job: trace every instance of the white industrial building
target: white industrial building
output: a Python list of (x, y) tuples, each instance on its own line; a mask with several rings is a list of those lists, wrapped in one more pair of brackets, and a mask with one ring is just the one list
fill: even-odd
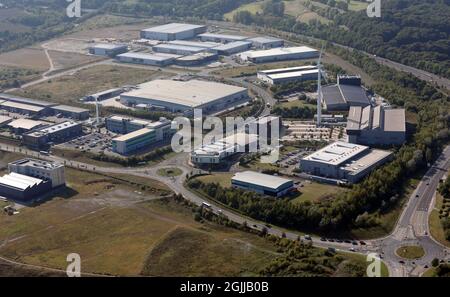
[(181, 57), (177, 59), (176, 58), (175, 64), (181, 66), (196, 66), (203, 65), (203, 64), (215, 61), (218, 59), (218, 55), (213, 53), (204, 52), (196, 54)]
[(28, 158), (15, 161), (8, 164), (8, 169), (10, 173), (12, 172), (41, 179), (51, 181), (52, 188), (58, 187), (64, 185), (65, 185), (65, 174), (64, 165), (59, 163)]
[(245, 171), (243, 172), (239, 172), (234, 175), (231, 180), (232, 186), (236, 188), (252, 191), (261, 194), (270, 196), (279, 197), (283, 196), (287, 194), (294, 189), (294, 184), (292, 180), (271, 175), (250, 171)]
[(166, 41), (188, 39), (193, 38), (198, 34), (206, 32), (207, 28), (206, 26), (200, 25), (187, 24), (179, 23), (172, 23), (145, 29), (141, 31), (141, 38), (148, 39)]
[(305, 157), (300, 160), (300, 169), (304, 172), (316, 176), (339, 180), (345, 180), (351, 183), (356, 183), (371, 172), (377, 167), (388, 161), (392, 155), (392, 152), (381, 150), (371, 150), (369, 147), (355, 144), (338, 141), (319, 150), (310, 155)]
[(125, 105), (132, 106), (139, 104), (145, 104), (160, 107), (171, 112), (183, 112), (190, 113), (195, 108), (202, 109), (204, 114), (221, 111), (227, 108), (240, 104), (245, 100), (248, 100), (248, 92), (245, 88), (214, 82), (195, 80), (184, 81), (164, 80), (155, 80), (139, 85), (136, 90), (121, 94), (121, 103)]
[(405, 109), (387, 109), (381, 106), (374, 107), (370, 106), (363, 107), (359, 106), (351, 106), (347, 120), (347, 134), (350, 142), (353, 143), (367, 145), (378, 145), (382, 146), (393, 145), (400, 145), (404, 143), (406, 138), (406, 128)]
[(251, 42), (243, 41), (234, 41), (236, 42), (232, 42), (225, 44), (223, 44), (217, 47), (211, 48), (210, 51), (215, 53), (219, 55), (225, 55), (223, 56), (232, 55), (241, 52), (245, 51), (251, 48), (252, 44)]
[(191, 161), (193, 164), (200, 165), (221, 164), (225, 159), (238, 153), (242, 153), (247, 152), (249, 147), (253, 147), (257, 150), (258, 140), (258, 135), (254, 134), (236, 133), (236, 134), (223, 138), (214, 142), (210, 144), (205, 144), (191, 152)]
[(196, 47), (206, 49), (214, 48), (221, 45), (221, 43), (211, 42), (194, 41), (182, 40), (176, 40), (168, 42), (168, 44), (185, 46), (194, 47)]
[(197, 46), (191, 46), (172, 44), (160, 44), (155, 46), (151, 49), (155, 52), (160, 53), (162, 53), (180, 55), (190, 55), (200, 53), (206, 50), (205, 48), (195, 47)]
[(272, 48), (283, 47), (284, 45), (284, 40), (282, 39), (271, 37), (254, 37), (256, 38), (251, 38), (247, 40), (251, 42), (252, 42), (253, 47), (254, 47), (258, 49), (268, 49)]
[(258, 71), (257, 76), (258, 79), (272, 85), (294, 82), (300, 81), (313, 80), (317, 80), (318, 76), (318, 70), (317, 66), (300, 66), (298, 67), (294, 67), (278, 69), (264, 70)]
[(291, 60), (306, 59), (317, 58), (319, 55), (319, 51), (306, 46), (300, 46), (298, 47), (294, 47), (276, 48), (265, 50), (254, 50), (245, 52), (240, 54), (241, 60), (256, 63), (262, 63), (280, 61)]
[(128, 45), (124, 44), (119, 44), (106, 43), (102, 44), (96, 44), (89, 48), (89, 53), (93, 55), (105, 56), (112, 57), (116, 56), (116, 55), (124, 53), (128, 51)]
[(181, 56), (179, 55), (159, 53), (158, 54), (131, 52), (129, 53), (121, 54), (116, 57), (117, 60), (124, 63), (130, 63), (146, 65), (157, 66), (161, 67), (166, 66), (173, 64), (175, 60)]
[(208, 33), (204, 33), (197, 36), (203, 41), (206, 41), (224, 43), (239, 41), (243, 41), (249, 38), (245, 36), (234, 35), (224, 34)]

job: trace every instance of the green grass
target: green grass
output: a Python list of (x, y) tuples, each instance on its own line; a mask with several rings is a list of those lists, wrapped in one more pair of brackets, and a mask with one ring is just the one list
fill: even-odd
[[(351, 260), (364, 266), (366, 266), (370, 264), (367, 260), (367, 256), (355, 253), (345, 252), (338, 252), (337, 254), (344, 257), (348, 260)], [(387, 266), (382, 260), (381, 262), (381, 277), (389, 277), (389, 271)]]
[(436, 268), (432, 267), (431, 267), (422, 274), (421, 277), (436, 277)]
[(232, 21), (234, 17), (234, 16), (237, 12), (246, 11), (247, 11), (253, 14), (262, 13), (263, 11), (262, 4), (263, 6), (264, 1), (260, 1), (262, 2), (256, 2), (245, 4), (230, 12), (225, 14), (224, 17), (224, 19), (228, 21)]
[(442, 244), (448, 247), (450, 247), (450, 241), (447, 240), (445, 235), (445, 231), (442, 225), (440, 216), (439, 215), (439, 210), (441, 209), (443, 202), (443, 198), (441, 194), (437, 192), (436, 195), (436, 200), (435, 209), (433, 209), (429, 217), (429, 224), (430, 232), (433, 238)]
[(206, 184), (211, 183), (219, 183), (222, 187), (229, 188), (231, 187), (231, 178), (232, 178), (234, 174), (230, 173), (213, 173), (215, 174), (200, 176), (195, 178)]
[(407, 259), (418, 259), (422, 258), (425, 254), (425, 253), (424, 249), (420, 246), (404, 246), (397, 249), (396, 254), (400, 257)]
[(324, 184), (313, 182), (303, 182), (304, 186), (299, 189), (300, 193), (299, 197), (291, 201), (293, 203), (297, 203), (305, 201), (316, 201), (327, 198), (332, 197), (338, 193), (345, 191), (345, 188), (338, 187), (333, 185)]
[(301, 100), (296, 99), (291, 101), (286, 102), (282, 102), (276, 105), (282, 108), (303, 107), (308, 107), (313, 108), (317, 107), (313, 104), (311, 104)]
[(162, 168), (157, 171), (158, 175), (166, 177), (173, 177), (181, 175), (183, 172), (181, 169), (177, 168)]

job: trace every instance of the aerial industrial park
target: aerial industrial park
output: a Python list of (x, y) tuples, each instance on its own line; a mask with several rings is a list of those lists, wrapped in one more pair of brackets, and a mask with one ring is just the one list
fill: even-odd
[[(120, 27), (90, 28), (38, 44), (51, 64), (38, 78), (19, 85), (0, 89), (0, 205), (4, 211), (0, 224), (6, 231), (0, 231), (0, 264), (5, 261), (11, 265), (29, 265), (53, 273), (65, 273), (64, 260), (56, 259), (63, 253), (80, 251), (81, 258), (86, 257), (85, 275), (148, 276), (221, 276), (206, 268), (210, 259), (202, 259), (197, 272), (189, 272), (195, 265), (175, 267), (178, 260), (166, 260), (180, 252), (168, 253), (174, 244), (191, 246), (177, 241), (191, 232), (218, 233), (234, 257), (235, 245), (246, 241), (249, 264), (222, 270), (232, 276), (275, 275), (275, 256), (292, 248), (283, 239), (323, 251), (327, 257), (342, 256), (345, 261), (333, 268), (339, 272), (347, 258), (372, 255), (382, 262), (383, 276), (419, 276), (427, 272), (435, 258), (444, 263), (450, 261), (449, 250), (430, 236), (428, 217), (439, 194), (436, 189), (447, 179), (450, 164), (448, 147), (438, 158), (419, 153), (406, 147), (413, 141), (419, 118), (411, 113), (417, 106), (401, 104), (384, 92), (378, 93), (368, 73), (340, 58), (323, 43), (280, 33), (274, 29), (231, 25), (227, 22), (208, 22), (198, 19), (171, 19), (166, 17), (148, 21), (136, 20)], [(408, 189), (399, 193), (386, 188), (376, 177), (416, 171), (414, 183), (407, 183)], [(406, 243), (425, 249), (423, 256), (406, 261), (399, 253)], [(50, 57), (54, 55), (76, 55), (81, 62), (64, 68)], [(76, 231), (78, 222), (87, 230), (74, 243), (60, 226)], [(331, 206), (341, 210), (358, 199), (370, 205), (344, 212), (334, 212)], [(374, 185), (389, 196), (375, 202), (377, 193), (366, 194), (365, 189)], [(391, 203), (399, 220), (384, 222)], [(405, 155), (418, 161), (399, 166), (397, 158)], [(103, 260), (106, 254), (121, 258), (120, 266)], [(113, 235), (89, 235), (95, 225)], [(99, 239), (112, 243), (97, 249), (89, 244)], [(351, 229), (338, 230), (343, 221), (353, 225)], [(213, 241), (197, 234), (204, 245)], [(272, 266), (263, 266), (264, 258), (271, 259)], [(262, 255), (253, 261), (253, 249)], [(55, 228), (56, 240), (47, 230)], [(364, 233), (364, 229), (377, 230), (374, 234)], [(201, 131), (195, 131), (197, 122), (201, 122)], [(173, 267), (173, 273), (160, 267)], [(202, 250), (199, 244), (190, 250)], [(229, 119), (237, 120), (230, 127)], [(36, 239), (42, 232), (44, 240)], [(269, 247), (275, 241), (278, 248)]]

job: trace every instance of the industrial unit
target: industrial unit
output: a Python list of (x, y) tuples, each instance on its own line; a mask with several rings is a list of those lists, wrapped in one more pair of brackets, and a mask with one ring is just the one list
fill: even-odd
[(116, 59), (121, 62), (126, 63), (130, 63), (146, 65), (157, 66), (161, 67), (166, 66), (173, 64), (175, 60), (181, 56), (179, 55), (159, 53), (158, 54), (150, 53), (144, 53), (131, 52), (123, 54), (117, 56)]
[(231, 55), (248, 50), (252, 46), (252, 42), (242, 41), (234, 41), (236, 42), (232, 42), (225, 44), (221, 45), (217, 47), (211, 48), (210, 51), (219, 55), (223, 55), (226, 56)]
[(82, 134), (82, 127), (81, 123), (67, 121), (62, 123), (56, 124), (42, 128), (36, 129), (28, 133), (23, 134), (22, 139), (23, 144), (28, 147), (35, 150), (48, 149), (52, 143), (62, 143), (72, 139)]
[(107, 100), (108, 99), (118, 96), (125, 91), (124, 88), (113, 88), (115, 89), (111, 89), (107, 90), (94, 94), (83, 97), (80, 101), (86, 102), (98, 100), (99, 101)]
[(315, 66), (301, 66), (297, 67), (294, 67), (278, 69), (264, 70), (258, 71), (257, 76), (258, 79), (272, 85), (301, 81), (313, 80), (317, 80), (318, 76), (318, 68)]
[(379, 145), (383, 146), (392, 145), (400, 145), (405, 142), (406, 134), (406, 128), (405, 109), (387, 109), (381, 106), (377, 106), (374, 108), (370, 106), (363, 107), (357, 106), (350, 107), (349, 115), (347, 119), (347, 128), (346, 130), (349, 138), (349, 142), (358, 144), (369, 145)]
[(254, 47), (258, 49), (268, 49), (272, 48), (283, 47), (284, 45), (284, 40), (278, 38), (270, 37), (254, 37), (256, 38), (251, 38), (247, 40), (251, 42), (252, 42), (253, 47)]
[(59, 104), (45, 101), (27, 98), (22, 97), (10, 94), (0, 93), (0, 100), (4, 100), (0, 104), (0, 109), (4, 109), (10, 112), (23, 114), (31, 116), (43, 116), (52, 115), (53, 111), (50, 107), (54, 106)]
[(148, 39), (164, 41), (187, 39), (193, 38), (198, 34), (206, 32), (207, 28), (206, 26), (180, 23), (172, 23), (145, 29), (141, 31), (141, 38)]
[(165, 80), (155, 80), (139, 85), (139, 89), (121, 94), (121, 103), (125, 105), (132, 106), (139, 104), (144, 104), (162, 107), (171, 112), (191, 112), (195, 108), (202, 109), (204, 114), (220, 111), (225, 109), (242, 103), (243, 100), (248, 100), (248, 91), (244, 88), (220, 83), (196, 80), (183, 81)]
[(203, 41), (216, 42), (221, 43), (225, 43), (238, 41), (242, 41), (248, 39), (248, 37), (244, 36), (234, 35), (224, 34), (208, 33), (204, 33), (197, 36)]
[(77, 120), (85, 120), (89, 118), (89, 110), (81, 108), (71, 106), (63, 105), (58, 105), (50, 108), (54, 110), (54, 113), (58, 115), (59, 114), (63, 116), (63, 117), (70, 118)]
[(205, 51), (205, 48), (196, 47), (192, 46), (181, 45), (171, 44), (160, 44), (153, 47), (152, 48), (153, 51), (159, 53), (163, 53), (179, 55), (190, 55), (198, 53)]
[(331, 111), (348, 111), (351, 106), (358, 106), (365, 107), (371, 105), (366, 91), (361, 85), (361, 78), (358, 76), (346, 76), (339, 75), (337, 79), (337, 84), (323, 87), (321, 88), (322, 92), (322, 101), (326, 110)]
[(168, 44), (185, 46), (194, 47), (196, 47), (206, 49), (214, 48), (221, 45), (220, 43), (212, 42), (193, 41), (179, 40), (176, 40), (168, 42)]
[(49, 162), (32, 159), (22, 159), (8, 164), (9, 174), (6, 175), (0, 178), (0, 195), (10, 199), (17, 200), (23, 202), (28, 202), (48, 192), (53, 188), (65, 185), (65, 181), (64, 166), (58, 163)]
[(19, 119), (12, 121), (7, 125), (9, 129), (11, 129), (14, 134), (19, 135), (30, 131), (37, 128), (45, 126), (44, 122), (27, 119)]
[(235, 133), (235, 134), (221, 139), (210, 144), (206, 144), (196, 149), (191, 152), (191, 161), (192, 163), (200, 166), (205, 165), (217, 164), (221, 164), (225, 159), (238, 153), (248, 152), (249, 148), (254, 148), (256, 151), (258, 144), (258, 135), (254, 134), (239, 133)]
[(152, 144), (152, 143), (156, 142), (156, 131), (152, 129), (146, 128), (142, 128), (142, 129), (120, 136), (112, 140), (112, 147), (113, 151), (123, 155), (127, 155)]
[(265, 50), (254, 50), (245, 52), (240, 54), (240, 60), (247, 61), (255, 63), (262, 63), (280, 61), (288, 60), (307, 59), (315, 58), (319, 56), (319, 52), (316, 50), (306, 46), (302, 46), (298, 47), (294, 47), (276, 48)]
[(189, 66), (198, 66), (211, 62), (218, 60), (218, 56), (219, 55), (211, 53), (204, 52), (196, 54), (182, 57), (181, 57), (175, 60), (176, 65), (188, 67)]
[(110, 57), (115, 57), (116, 55), (124, 53), (128, 51), (128, 45), (124, 44), (123, 44), (102, 43), (104, 44), (97, 44), (89, 48), (89, 53), (93, 55), (105, 56)]
[(283, 178), (276, 176), (250, 171), (246, 171), (242, 172), (238, 172), (231, 178), (232, 187), (252, 191), (261, 194), (276, 197), (281, 197), (294, 190), (294, 184), (292, 180)]
[(0, 115), (0, 127), (6, 126), (8, 124), (12, 121), (13, 121), (13, 118), (12, 118), (8, 116)]
[(392, 157), (392, 152), (381, 150), (371, 150), (369, 147), (355, 144), (338, 141), (323, 148), (300, 160), (300, 169), (304, 172), (316, 176), (340, 180), (345, 180), (351, 183), (356, 183), (371, 172), (377, 167), (388, 161)]

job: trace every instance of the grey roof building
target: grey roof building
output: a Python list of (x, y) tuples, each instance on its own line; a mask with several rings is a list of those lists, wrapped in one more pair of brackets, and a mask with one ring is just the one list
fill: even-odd
[(189, 39), (194, 37), (199, 34), (206, 32), (207, 28), (206, 26), (180, 23), (172, 23), (145, 29), (141, 31), (141, 38), (148, 39), (165, 41), (185, 39)]
[(346, 111), (352, 106), (359, 106), (363, 107), (371, 105), (366, 91), (361, 85), (361, 81), (359, 77), (355, 76), (338, 76), (338, 84), (322, 87), (322, 96), (324, 107), (329, 111)]
[(379, 145), (383, 146), (394, 145), (400, 145), (404, 143), (406, 138), (405, 109), (386, 109), (382, 106), (378, 106), (374, 108), (370, 106), (365, 107), (353, 106), (350, 109), (347, 121), (347, 133), (349, 137), (349, 142), (358, 144), (369, 145)]

